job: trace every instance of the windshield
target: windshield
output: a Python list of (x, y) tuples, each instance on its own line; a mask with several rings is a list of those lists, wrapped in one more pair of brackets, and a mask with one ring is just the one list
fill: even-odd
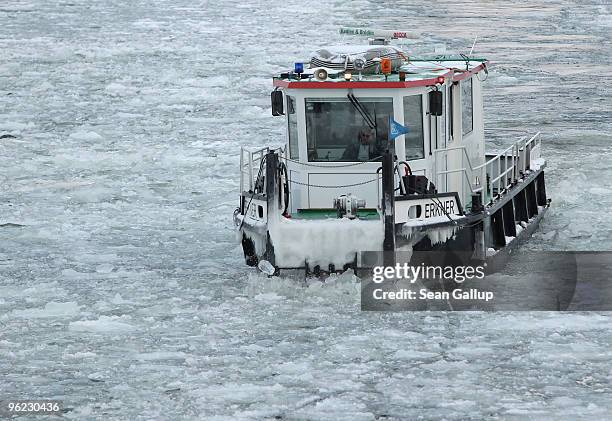
[(305, 100), (306, 114), (306, 129), (309, 161), (366, 161), (376, 159), (382, 155), (388, 142), (388, 121), (393, 112), (393, 103), (392, 98), (359, 98), (358, 100), (372, 120), (376, 122), (376, 127), (372, 128), (347, 97), (341, 98), (310, 98)]

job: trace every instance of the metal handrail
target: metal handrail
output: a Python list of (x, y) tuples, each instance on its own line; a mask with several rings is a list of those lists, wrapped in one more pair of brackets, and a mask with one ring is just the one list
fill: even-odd
[[(482, 164), (473, 168), (473, 170), (476, 170), (486, 166), (501, 157), (501, 154), (504, 154), (511, 149), (513, 149), (515, 145), (514, 144), (505, 150), (499, 153), (494, 157)], [(519, 142), (525, 138), (526, 137), (521, 137), (523, 138), (520, 138), (518, 142)]]
[[(472, 183), (472, 177), (476, 174), (481, 180), (485, 180), (488, 174), (492, 173), (496, 164), (497, 176), (488, 181), (493, 188), (497, 187), (497, 195), (499, 196), (502, 190), (506, 190), (509, 187), (517, 180), (519, 173), (523, 173), (530, 168), (530, 157), (532, 149), (541, 145), (540, 132), (538, 132), (527, 141), (525, 135), (487, 161), (477, 166), (472, 166), (470, 158), (464, 146), (459, 146), (443, 149), (434, 150), (435, 158), (435, 166), (437, 163), (439, 154), (457, 150), (462, 150), (461, 160), (465, 165), (461, 168), (439, 171), (435, 171), (436, 182), (440, 183), (439, 176), (459, 172), (463, 173), (468, 182), (469, 189), (473, 193), (478, 192), (483, 190), (482, 186), (477, 188), (473, 188)], [(502, 181), (507, 178), (508, 174), (513, 174), (509, 178), (509, 182)], [(504, 161), (502, 171), (502, 156)]]
[[(245, 191), (245, 186), (248, 182), (249, 191), (253, 190), (256, 181), (255, 179), (256, 175), (253, 170), (259, 172), (259, 164), (265, 155), (270, 151), (270, 147), (266, 147), (252, 151), (241, 146), (240, 159), (240, 186), (241, 192)], [(280, 157), (282, 158), (284, 154), (284, 148), (278, 148), (274, 150), (279, 150)]]

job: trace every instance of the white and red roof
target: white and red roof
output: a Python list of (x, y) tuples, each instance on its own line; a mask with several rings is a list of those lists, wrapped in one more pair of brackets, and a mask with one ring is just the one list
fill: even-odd
[[(431, 86), (442, 83), (460, 81), (487, 68), (488, 61), (481, 59), (445, 58), (418, 59), (408, 59), (395, 71), (386, 77), (382, 74), (364, 74), (359, 78), (354, 70), (350, 70), (352, 80), (346, 80), (343, 72), (336, 69), (326, 69), (331, 75), (335, 73), (335, 77), (319, 80), (313, 77), (298, 79), (289, 73), (273, 78), (273, 86), (291, 89), (381, 89), (398, 89), (422, 86)], [(305, 73), (313, 72), (318, 69), (305, 69)], [(404, 80), (400, 80), (399, 72), (403, 73)]]

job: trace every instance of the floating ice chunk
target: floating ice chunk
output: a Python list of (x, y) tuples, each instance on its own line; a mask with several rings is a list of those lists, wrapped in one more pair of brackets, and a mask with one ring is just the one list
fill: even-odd
[(258, 264), (257, 266), (260, 271), (270, 276), (272, 276), (276, 270), (272, 264), (266, 260), (261, 260)]
[(111, 264), (107, 263), (103, 263), (103, 264), (97, 266), (96, 268), (96, 272), (101, 273), (111, 273), (114, 268), (115, 267)]
[(248, 117), (261, 117), (259, 118), (267, 117), (268, 111), (267, 113), (268, 110), (264, 108), (252, 105), (253, 106), (248, 106), (243, 108), (242, 112)]
[(103, 382), (105, 378), (105, 377), (102, 373), (98, 372), (94, 372), (96, 373), (92, 373), (87, 376), (88, 379), (94, 382)]
[(165, 26), (165, 22), (156, 21), (149, 19), (146, 18), (133, 22), (132, 25), (137, 27), (151, 29), (156, 29)]
[(65, 353), (62, 355), (67, 358), (79, 359), (92, 358), (96, 357), (98, 355), (95, 353), (86, 351), (86, 352)]
[(73, 190), (71, 199), (75, 202), (80, 203), (94, 203), (109, 202), (113, 200), (116, 196), (115, 190), (102, 186), (89, 186), (86, 188), (80, 188)]
[(88, 275), (87, 274), (79, 272), (71, 268), (66, 268), (68, 269), (63, 269), (61, 272), (63, 278), (66, 279), (78, 279)]
[(254, 299), (258, 301), (270, 302), (279, 301), (284, 299), (285, 298), (273, 292), (269, 292), (267, 293), (262, 293), (255, 296)]
[(244, 382), (240, 383), (235, 383), (213, 384), (202, 391), (209, 401), (210, 400), (222, 402), (226, 405), (238, 404), (240, 403), (252, 405), (255, 402), (265, 402), (275, 396), (279, 396), (287, 391), (285, 387), (277, 383), (273, 385), (255, 384)]
[(475, 346), (471, 345), (469, 346), (459, 346), (451, 350), (450, 352), (455, 358), (462, 357), (481, 357), (495, 353), (492, 348), (484, 346)]
[[(517, 331), (533, 331), (542, 332), (548, 330), (559, 332), (576, 331), (588, 325), (590, 329), (608, 329), (610, 321), (609, 317), (605, 315), (593, 314), (574, 314), (568, 318), (566, 314), (553, 312), (546, 316), (529, 313), (510, 315), (505, 317), (503, 326), (499, 326), (499, 321), (494, 322), (492, 321), (485, 323), (483, 327), (492, 330), (503, 330), (504, 332)], [(538, 356), (540, 357), (547, 356), (550, 358), (558, 358), (558, 350), (556, 347), (554, 354), (551, 349)], [(576, 359), (576, 352), (574, 349), (569, 355)], [(590, 349), (587, 354), (593, 352)], [(591, 354), (588, 358), (592, 358)]]
[(8, 4), (8, 1), (6, 5), (2, 5), (2, 12), (32, 12), (36, 10), (36, 8), (33, 3), (23, 2), (12, 2), (16, 4)]
[(143, 114), (133, 113), (123, 112), (119, 112), (115, 114), (115, 118), (116, 117), (123, 120), (136, 119), (142, 118), (145, 116)]
[(123, 392), (130, 391), (132, 388), (126, 383), (122, 383), (120, 384), (119, 384), (110, 388), (111, 391), (118, 392)]
[(487, 248), (486, 252), (486, 256), (488, 257), (493, 256), (497, 254), (497, 250), (496, 250), (493, 248)]
[(249, 345), (242, 346), (241, 345), (240, 350), (246, 352), (250, 354), (256, 354), (261, 352), (265, 352), (269, 349), (268, 348), (255, 344), (247, 344)]
[(47, 81), (43, 81), (43, 82), (39, 84), (33, 88), (32, 89), (33, 92), (46, 92), (55, 89), (55, 86), (50, 83)]
[(114, 297), (109, 301), (113, 304), (124, 304), (131, 303), (131, 301), (126, 300), (118, 293), (116, 293)]
[(208, 77), (204, 79), (201, 83), (201, 87), (218, 88), (228, 86), (230, 85), (230, 79), (226, 76), (214, 76), (212, 77)]
[(0, 76), (12, 76), (18, 73), (20, 69), (20, 67), (19, 63), (4, 63), (0, 64)]
[(64, 317), (73, 316), (79, 313), (80, 307), (76, 302), (48, 302), (44, 308), (39, 308), (19, 310), (14, 310), (11, 314), (16, 317), (29, 318), (59, 317)]
[(0, 132), (10, 132), (14, 134), (19, 134), (24, 130), (34, 128), (35, 126), (32, 122), (28, 123), (14, 122), (9, 121), (5, 122), (0, 122)]
[(137, 355), (135, 359), (142, 361), (148, 361), (169, 360), (184, 360), (188, 356), (184, 352), (162, 351), (156, 351), (154, 352), (142, 353)]
[(69, 137), (70, 139), (84, 141), (95, 141), (103, 139), (103, 137), (97, 133), (93, 131), (91, 131), (79, 130), (79, 131), (72, 133)]
[(100, 316), (100, 318), (96, 320), (83, 320), (69, 323), (69, 330), (77, 332), (88, 332), (108, 334), (116, 334), (127, 333), (133, 331), (135, 327), (127, 323), (120, 321), (121, 318), (114, 316)]
[(429, 359), (437, 357), (439, 354), (428, 352), (418, 351), (406, 349), (400, 349), (393, 354), (393, 358), (407, 360), (405, 359), (414, 360), (418, 360)]
[(552, 398), (551, 403), (555, 408), (580, 407), (583, 405), (583, 402), (574, 398), (561, 396), (561, 397)]
[(589, 192), (589, 193), (597, 195), (609, 195), (611, 191), (612, 190), (600, 187), (593, 187), (588, 190)]
[(518, 82), (518, 79), (515, 77), (510, 76), (506, 75), (500, 75), (495, 78), (498, 83), (503, 84), (513, 84)]
[(113, 82), (105, 87), (105, 92), (111, 96), (120, 97), (130, 96), (136, 94), (137, 92), (135, 88), (127, 86), (117, 83)]

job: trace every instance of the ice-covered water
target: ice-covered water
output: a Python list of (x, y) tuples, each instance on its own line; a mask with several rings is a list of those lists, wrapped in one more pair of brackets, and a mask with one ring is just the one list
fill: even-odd
[(392, 6), (370, 1), (324, 2), (198, 2), (181, 0), (146, 2), (72, 1), (13, 1), (0, 4), (0, 313), (0, 397), (63, 399), (73, 419), (440, 419), (605, 419), (612, 409), (611, 318), (606, 314), (455, 314), (439, 313), (367, 314), (359, 311), (359, 289), (350, 276), (304, 287), (285, 279), (267, 279), (244, 267), (240, 249), (235, 242), (231, 218), (238, 196), (238, 148), (283, 142), (284, 122), (269, 115), (270, 75), (325, 43), (345, 41), (336, 32), (341, 24), (420, 30), (424, 38), (467, 51), (478, 34), (475, 52), (493, 61), (485, 93), (488, 127), (532, 128), (544, 131), (544, 153), (549, 159), (547, 187), (554, 204), (528, 248), (608, 250), (612, 248), (611, 195), (612, 191), (610, 7), (606, 1), (570, 2), (393, 2)]

